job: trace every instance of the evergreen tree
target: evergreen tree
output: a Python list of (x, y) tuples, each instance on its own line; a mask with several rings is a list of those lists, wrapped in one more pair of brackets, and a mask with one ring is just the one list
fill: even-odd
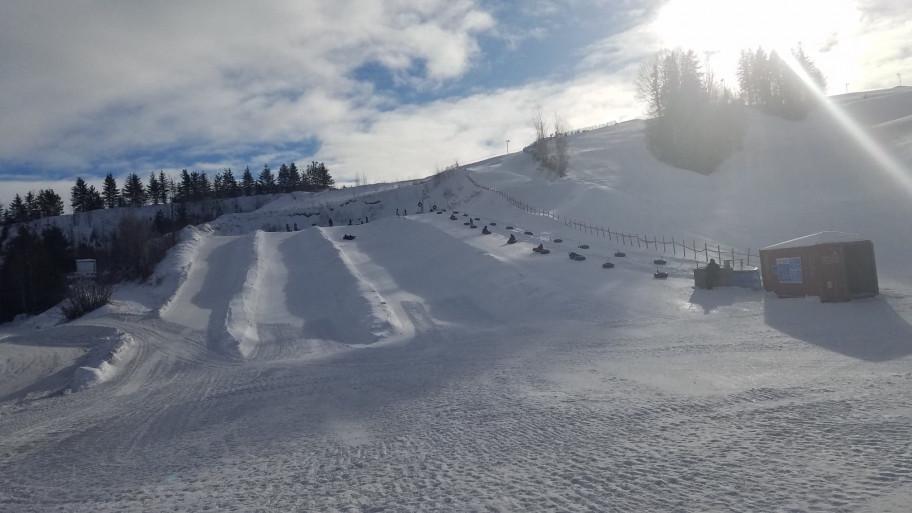
[(275, 178), (268, 165), (264, 165), (263, 169), (260, 173), (257, 184), (258, 191), (262, 194), (268, 194), (274, 192), (276, 188)]
[(46, 189), (44, 190), (40, 190), (36, 198), (37, 206), (40, 217), (49, 217), (63, 215), (64, 207), (62, 199), (56, 192), (51, 189)]
[(146, 201), (146, 192), (144, 187), (142, 181), (136, 173), (132, 173), (127, 176), (125, 184), (123, 188), (123, 198), (127, 205), (133, 207), (139, 207), (144, 205)]
[(78, 213), (87, 211), (86, 204), (86, 197), (88, 190), (86, 182), (80, 177), (78, 177), (75, 184), (71, 190), (71, 206), (74, 213)]
[(159, 183), (160, 187), (159, 196), (159, 202), (162, 204), (167, 204), (168, 202), (169, 194), (173, 194), (173, 180), (167, 177), (162, 169), (159, 174)]
[(300, 190), (302, 185), (301, 180), (301, 175), (294, 162), (291, 162), (288, 167), (288, 171), (290, 190)]
[(11, 222), (18, 223), (24, 222), (28, 220), (28, 211), (26, 206), (20, 195), (16, 194), (8, 209), (7, 215)]
[(149, 201), (156, 205), (159, 204), (161, 196), (161, 189), (162, 185), (157, 178), (154, 172), (150, 174), (149, 181), (147, 189), (147, 194)]
[(95, 185), (90, 185), (86, 192), (85, 201), (85, 205), (86, 211), (95, 210), (104, 208), (104, 200), (101, 193), (93, 186)]
[(180, 177), (180, 182), (177, 186), (177, 190), (175, 196), (176, 200), (180, 202), (185, 202), (191, 200), (194, 187), (193, 186), (193, 182), (190, 175), (186, 169), (182, 169)]
[(240, 189), (231, 169), (230, 168), (225, 170), (222, 176), (222, 185), (225, 192), (225, 196), (230, 198), (236, 197), (240, 195)]
[(245, 196), (250, 196), (256, 192), (256, 183), (248, 167), (246, 167), (242, 176), (241, 189)]
[(25, 203), (27, 219), (30, 220), (38, 219), (40, 215), (35, 195), (32, 191), (28, 191), (25, 197)]
[(279, 191), (284, 192), (288, 192), (290, 189), (290, 180), (288, 166), (283, 163), (280, 167), (278, 172), (277, 179), (277, 186)]
[(311, 189), (320, 190), (330, 188), (334, 185), (334, 181), (324, 163), (313, 161), (308, 166), (306, 172), (306, 181)]
[(111, 209), (120, 206), (120, 192), (117, 186), (116, 181), (112, 174), (108, 173), (104, 180), (102, 193), (105, 207)]
[(221, 172), (217, 172), (213, 180), (213, 189), (214, 197), (219, 198), (224, 197), (225, 193), (223, 185), (223, 176)]

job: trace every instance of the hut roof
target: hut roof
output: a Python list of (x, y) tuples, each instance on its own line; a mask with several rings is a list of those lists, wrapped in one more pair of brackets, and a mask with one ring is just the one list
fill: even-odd
[(824, 231), (808, 235), (785, 241), (762, 248), (763, 250), (782, 249), (813, 246), (821, 244), (852, 242), (856, 242), (866, 240), (857, 234), (835, 231)]

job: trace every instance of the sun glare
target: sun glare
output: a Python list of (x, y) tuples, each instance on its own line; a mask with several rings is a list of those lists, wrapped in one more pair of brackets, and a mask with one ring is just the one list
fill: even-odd
[(760, 46), (783, 53), (800, 45), (818, 60), (830, 80), (832, 92), (841, 92), (842, 83), (854, 81), (852, 66), (830, 69), (829, 62), (857, 62), (853, 57), (858, 53), (854, 36), (857, 32), (860, 16), (854, 2), (826, 0), (672, 0), (660, 10), (652, 27), (659, 44), (665, 48), (683, 48), (697, 51), (713, 71), (732, 77), (741, 50)]

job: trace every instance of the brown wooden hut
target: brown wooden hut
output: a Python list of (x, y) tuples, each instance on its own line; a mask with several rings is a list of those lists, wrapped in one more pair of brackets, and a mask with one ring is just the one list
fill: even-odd
[(879, 291), (873, 245), (871, 241), (854, 234), (826, 231), (775, 244), (760, 250), (761, 270), (765, 290), (774, 292), (781, 297), (818, 296), (821, 301), (848, 301), (852, 299), (877, 295)]

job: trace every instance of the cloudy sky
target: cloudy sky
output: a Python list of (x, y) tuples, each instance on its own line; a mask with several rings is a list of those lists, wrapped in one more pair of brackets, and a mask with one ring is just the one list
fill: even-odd
[(530, 118), (540, 109), (548, 119), (556, 113), (576, 128), (638, 117), (643, 111), (632, 92), (632, 78), (645, 56), (661, 48), (695, 48), (717, 75), (734, 83), (732, 64), (741, 48), (762, 45), (788, 48), (800, 44), (816, 60), (829, 80), (829, 93), (895, 86), (903, 70), (912, 83), (912, 27), (904, 0), (411, 0), (220, 0), (216, 1), (4, 0), (0, 5), (0, 202), (6, 203), (13, 193), (52, 184), (63, 194), (77, 174), (94, 180), (110, 171), (119, 176), (131, 171), (260, 167), (290, 161), (323, 160), (341, 181), (364, 174), (371, 182), (424, 176), (455, 161), (466, 162), (504, 152), (507, 138), (512, 152), (531, 140)]

